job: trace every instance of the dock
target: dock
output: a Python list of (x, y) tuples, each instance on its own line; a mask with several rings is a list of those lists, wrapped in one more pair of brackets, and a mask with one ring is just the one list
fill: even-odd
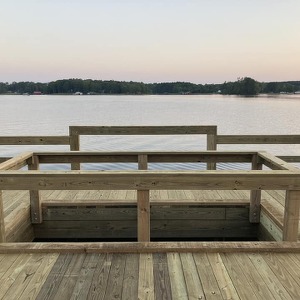
[[(299, 299), (300, 281), (300, 246), (299, 239), (300, 171), (293, 163), (300, 162), (300, 156), (276, 156), (264, 151), (218, 151), (217, 144), (300, 144), (300, 135), (244, 136), (218, 136), (216, 126), (123, 127), (70, 126), (69, 136), (35, 137), (0, 137), (0, 145), (70, 145), (70, 152), (25, 152), (12, 158), (0, 158), (0, 271), (1, 286), (0, 299)], [(132, 134), (144, 135), (195, 134), (207, 135), (207, 151), (187, 152), (101, 152), (80, 151), (80, 135), (128, 135)], [(205, 163), (208, 170), (171, 171), (151, 170), (148, 165), (154, 163)], [(89, 171), (81, 170), (81, 163), (108, 163), (135, 163), (136, 170)], [(217, 170), (218, 163), (243, 163), (248, 165), (248, 170)], [(71, 165), (71, 171), (43, 171), (40, 165), (66, 163)]]

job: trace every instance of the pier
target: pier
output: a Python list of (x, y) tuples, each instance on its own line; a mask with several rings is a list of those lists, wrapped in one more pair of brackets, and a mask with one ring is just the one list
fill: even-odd
[[(300, 169), (292, 164), (300, 161), (300, 156), (276, 156), (264, 151), (218, 151), (218, 144), (300, 144), (300, 135), (217, 135), (217, 126), (123, 127), (71, 126), (68, 136), (32, 136), (0, 137), (0, 145), (70, 145), (70, 152), (26, 152), (11, 158), (0, 158), (0, 279), (5, 282), (1, 297), (42, 299), (68, 297), (107, 299), (228, 299), (279, 299), (299, 299), (300, 258), (299, 235)], [(80, 151), (80, 136), (85, 135), (207, 135), (207, 151), (187, 152), (114, 152)], [(81, 170), (81, 163), (135, 163), (135, 170), (89, 171)], [(208, 170), (151, 170), (148, 165), (157, 163), (205, 163)], [(246, 163), (248, 170), (217, 170), (218, 163)], [(70, 171), (43, 170), (42, 165), (61, 163), (70, 164)]]

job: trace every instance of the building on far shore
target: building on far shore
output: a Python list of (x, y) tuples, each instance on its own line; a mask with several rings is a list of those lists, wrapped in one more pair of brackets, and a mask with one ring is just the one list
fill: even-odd
[(34, 90), (33, 95), (42, 95), (42, 92), (40, 91), (35, 91)]

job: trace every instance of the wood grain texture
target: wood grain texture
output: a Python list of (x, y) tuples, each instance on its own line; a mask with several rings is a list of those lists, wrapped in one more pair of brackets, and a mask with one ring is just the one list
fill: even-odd
[(215, 134), (216, 130), (216, 126), (208, 126), (202, 125), (204, 126), (70, 126), (69, 129), (70, 133), (80, 135), (161, 135), (194, 134)]
[(4, 218), (3, 200), (2, 194), (2, 190), (0, 190), (0, 243), (2, 243), (6, 242), (6, 234)]
[(300, 144), (300, 135), (217, 135), (217, 144)]
[(286, 241), (297, 241), (298, 239), (299, 218), (300, 200), (300, 192), (298, 191), (294, 191), (290, 190), (286, 192), (285, 208), (284, 213), (283, 235), (283, 240)]
[(70, 144), (69, 137), (70, 136), (1, 136), (0, 139), (0, 145), (68, 145)]
[(2, 171), (0, 174), (0, 189), (13, 190), (17, 189), (22, 190), (88, 190), (92, 189), (109, 190), (176, 190), (180, 189), (185, 190), (258, 190), (273, 189), (284, 190), (288, 189), (295, 190), (300, 190), (300, 173), (285, 170), (275, 171), (204, 171), (148, 171), (141, 170), (137, 171), (107, 171), (103, 172), (95, 171), (33, 171), (26, 173), (19, 171)]

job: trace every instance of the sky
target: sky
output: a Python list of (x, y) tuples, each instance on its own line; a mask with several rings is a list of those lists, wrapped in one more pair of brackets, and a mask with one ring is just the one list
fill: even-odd
[(262, 82), (300, 80), (300, 0), (134, 0), (0, 0), (0, 82), (26, 81), (43, 82), (71, 78), (149, 82), (162, 82), (185, 81), (196, 83), (222, 83), (226, 81), (234, 81), (238, 78), (248, 76)]

